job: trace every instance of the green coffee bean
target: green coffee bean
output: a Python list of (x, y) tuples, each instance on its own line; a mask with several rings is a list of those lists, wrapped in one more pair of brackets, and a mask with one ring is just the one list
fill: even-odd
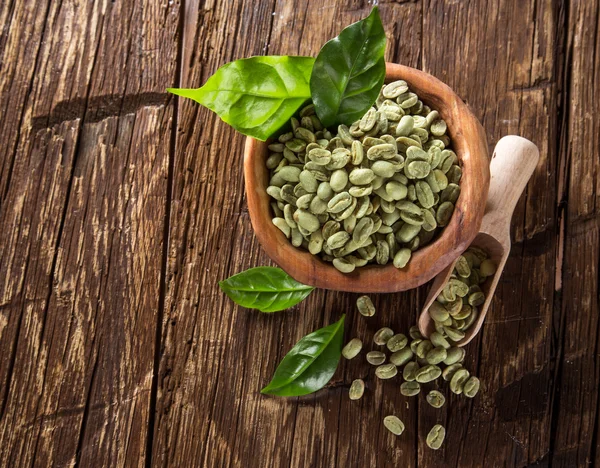
[(399, 95), (396, 99), (397, 103), (399, 104), (401, 108), (406, 109), (408, 109), (415, 105), (418, 101), (418, 96), (415, 94), (409, 91)]
[(319, 254), (322, 250), (324, 240), (321, 229), (311, 233), (309, 242), (308, 249), (311, 254), (315, 255)]
[(322, 230), (323, 238), (326, 240), (334, 234), (338, 232), (340, 230), (341, 226), (339, 222), (333, 220), (329, 220), (323, 225)]
[(293, 205), (294, 206), (296, 206), (297, 198), (297, 197), (294, 193), (294, 187), (290, 184), (284, 184), (280, 191), (281, 197), (284, 201)]
[(424, 208), (430, 208), (434, 206), (434, 197), (431, 188), (427, 182), (423, 181), (418, 181), (415, 185), (416, 194), (420, 204)]
[(446, 202), (441, 203), (438, 208), (436, 214), (436, 221), (439, 226), (446, 226), (449, 222), (452, 216), (454, 209), (454, 204), (448, 201), (444, 201)]
[(375, 344), (380, 345), (385, 345), (387, 342), (394, 334), (393, 330), (387, 327), (383, 327), (376, 332), (373, 339)]
[(385, 364), (378, 366), (375, 370), (375, 375), (380, 379), (390, 379), (397, 375), (397, 367), (393, 364)]
[(418, 370), (415, 374), (415, 380), (420, 383), (427, 383), (436, 380), (442, 373), (441, 369), (435, 365), (426, 365)]
[(489, 259), (486, 259), (481, 262), (480, 267), (480, 275), (484, 277), (489, 277), (494, 275), (496, 271), (496, 265), (493, 261)]
[(347, 126), (342, 124), (338, 126), (338, 134), (344, 144), (348, 145), (352, 145), (354, 139), (350, 133), (349, 130)]
[(343, 273), (350, 273), (355, 270), (355, 265), (347, 260), (343, 258), (335, 258), (332, 262), (334, 267)]
[(309, 193), (304, 195), (299, 196), (296, 203), (297, 207), (305, 210), (309, 209), (311, 203), (313, 198), (315, 198), (315, 196), (313, 193)]
[(449, 327), (444, 327), (444, 331), (445, 331), (447, 335), (452, 341), (457, 342), (461, 341), (464, 337), (465, 333), (459, 330)]
[(469, 277), (471, 273), (471, 269), (467, 260), (462, 254), (458, 259), (456, 263), (454, 268), (459, 276), (463, 278), (467, 278)]
[(387, 341), (386, 345), (389, 350), (393, 353), (405, 348), (408, 344), (408, 340), (405, 335), (400, 333), (393, 336)]
[(385, 160), (391, 159), (395, 156), (396, 152), (396, 144), (392, 145), (388, 143), (385, 143), (372, 146), (367, 150), (367, 158), (372, 161)]
[(419, 370), (419, 365), (417, 362), (413, 361), (412, 362), (408, 362), (405, 366), (403, 370), (403, 376), (404, 380), (408, 382), (410, 381), (414, 381), (416, 372)]
[(413, 352), (408, 346), (402, 349), (393, 353), (390, 357), (390, 362), (395, 365), (400, 367), (404, 365), (410, 361), (414, 356)]
[(363, 196), (359, 198), (357, 202), (357, 206), (355, 212), (355, 216), (359, 219), (364, 218), (362, 217), (366, 216), (368, 210), (370, 206), (370, 202), (369, 197), (365, 196)]
[(352, 184), (359, 185), (365, 185), (370, 183), (374, 180), (375, 175), (371, 169), (365, 168), (356, 168), (351, 171), (349, 175), (349, 179)]
[(456, 370), (452, 376), (450, 380), (450, 388), (453, 393), (458, 394), (462, 393), (465, 382), (469, 379), (470, 375), (469, 371), (463, 368), (459, 368), (461, 369)]
[(445, 403), (445, 396), (440, 392), (436, 390), (431, 390), (426, 397), (427, 402), (433, 407), (436, 408), (441, 408)]
[(294, 219), (298, 224), (300, 226), (306, 230), (311, 233), (319, 229), (320, 225), (319, 221), (315, 215), (306, 210), (298, 209), (294, 214)]
[(296, 211), (294, 207), (290, 204), (286, 204), (283, 210), (284, 218), (286, 222), (290, 228), (295, 229), (298, 227), (296, 221), (295, 221), (293, 216), (295, 211)]
[(292, 228), (291, 231), (291, 241), (292, 245), (296, 247), (300, 247), (302, 243), (303, 239), (303, 235), (302, 234), (298, 229)]
[(394, 163), (387, 161), (376, 161), (371, 165), (371, 169), (374, 174), (381, 177), (388, 178), (392, 177), (396, 171), (396, 166)]
[(348, 360), (352, 359), (358, 355), (362, 348), (362, 341), (357, 338), (353, 338), (343, 347), (342, 351), (342, 355)]
[(273, 143), (269, 145), (268, 144), (268, 149), (271, 151), (278, 153), (282, 153), (285, 147), (286, 146), (282, 143)]
[(269, 195), (273, 198), (278, 201), (284, 201), (281, 197), (281, 188), (274, 186), (268, 186), (266, 190)]
[(352, 382), (352, 383), (349, 390), (349, 396), (350, 400), (357, 400), (361, 398), (363, 396), (365, 388), (365, 384), (363, 380), (361, 379), (357, 379)]
[(352, 205), (355, 200), (348, 192), (341, 192), (336, 195), (328, 202), (327, 206), (330, 213), (340, 213)]
[(267, 168), (271, 169), (275, 169), (281, 162), (283, 158), (282, 154), (280, 153), (273, 153), (267, 158), (266, 163)]
[(427, 177), (431, 171), (431, 165), (425, 161), (413, 161), (405, 165), (404, 170), (405, 175), (410, 179), (423, 179)]
[(339, 169), (344, 168), (349, 161), (351, 155), (350, 151), (343, 147), (343, 143), (340, 140), (340, 143), (342, 146), (332, 150), (331, 161), (325, 167), (326, 169), (331, 170), (335, 170)]
[(426, 355), (430, 350), (434, 348), (433, 344), (428, 340), (422, 340), (418, 345), (416, 349), (416, 353), (419, 358), (424, 359)]
[(456, 371), (463, 368), (462, 364), (458, 363), (456, 363), (450, 365), (443, 370), (442, 375), (443, 379), (446, 381), (451, 381), (451, 380), (454, 375)]
[(456, 203), (460, 194), (460, 186), (455, 184), (449, 184), (441, 193), (440, 198), (441, 202), (447, 202)]
[(360, 121), (359, 125), (359, 129), (365, 132), (372, 130), (376, 123), (378, 119), (377, 112), (374, 108), (370, 108), (364, 116)]
[(385, 98), (390, 99), (394, 99), (405, 93), (409, 90), (408, 86), (406, 82), (402, 80), (398, 80), (384, 86), (382, 90), (382, 94)]
[(276, 217), (282, 217), (284, 216), (283, 212), (278, 206), (276, 202), (271, 202), (270, 205), (272, 209), (275, 216)]
[(430, 130), (432, 134), (436, 136), (440, 136), (444, 134), (447, 130), (447, 126), (446, 123), (443, 119), (440, 119), (433, 121), (430, 126)]
[(393, 200), (401, 200), (406, 198), (408, 189), (407, 189), (406, 185), (400, 183), (392, 180), (385, 185), (385, 191), (388, 196)]
[(462, 281), (456, 278), (451, 278), (448, 282), (448, 287), (452, 288), (456, 296), (460, 297), (461, 298), (466, 296), (469, 292), (469, 286)]
[(384, 363), (386, 359), (386, 357), (385, 353), (378, 351), (371, 351), (367, 353), (366, 358), (367, 362), (370, 364), (378, 366)]
[(428, 310), (430, 317), (434, 320), (438, 322), (443, 322), (449, 318), (449, 314), (446, 308), (441, 304), (437, 301), (434, 301), (431, 305)]
[(471, 398), (475, 397), (478, 392), (480, 388), (480, 381), (476, 376), (472, 376), (463, 384), (463, 393), (466, 397)]
[(414, 381), (409, 381), (402, 383), (400, 387), (400, 393), (405, 396), (409, 396), (408, 397), (417, 395), (420, 391), (420, 385), (418, 382)]
[(393, 260), (393, 264), (396, 268), (400, 269), (405, 267), (410, 259), (412, 253), (411, 250), (407, 248), (402, 248), (404, 249), (401, 249), (394, 255)]
[(432, 349), (426, 354), (425, 359), (429, 364), (435, 365), (440, 363), (444, 361), (447, 357), (447, 352), (445, 348), (441, 347), (437, 347)]
[(322, 182), (318, 185), (317, 192), (317, 196), (322, 200), (326, 202), (328, 202), (334, 196), (334, 192), (329, 183), (330, 182)]
[(398, 436), (402, 434), (405, 428), (404, 424), (398, 417), (391, 415), (384, 417), (383, 423), (385, 427), (393, 434)]
[[(341, 192), (346, 186), (348, 182), (348, 173), (343, 169), (339, 169), (334, 171), (331, 175), (330, 180), (330, 185), (332, 189), (336, 192)], [(347, 193), (346, 191), (342, 193)]]
[(364, 150), (363, 145), (360, 141), (356, 140), (352, 142), (351, 151), (351, 160), (352, 164), (356, 166), (360, 165), (363, 161), (364, 155)]
[(453, 319), (454, 318), (458, 320), (462, 320), (466, 319), (471, 315), (473, 311), (473, 307), (471, 305), (463, 303), (461, 308), (459, 312), (453, 315)]
[(357, 307), (360, 314), (366, 317), (371, 317), (375, 315), (376, 310), (372, 301), (368, 296), (364, 295), (357, 298)]
[(423, 337), (419, 330), (418, 326), (411, 326), (409, 333), (410, 337), (414, 340), (415, 339), (422, 339)]
[(405, 223), (396, 234), (396, 239), (400, 242), (407, 243), (413, 240), (419, 233), (422, 226)]
[(407, 197), (409, 201), (413, 202), (417, 201), (416, 191), (415, 188), (414, 184), (411, 184), (407, 186), (408, 191), (407, 192)]
[(447, 351), (447, 357), (443, 360), (444, 364), (450, 366), (457, 363), (461, 363), (464, 359), (466, 353), (464, 349), (459, 347), (450, 347)]
[(291, 235), (291, 229), (287, 222), (286, 222), (284, 218), (279, 218), (275, 217), (272, 221), (274, 225), (282, 231), (285, 236), (289, 238)]
[(370, 136), (366, 136), (363, 140), (363, 148), (366, 150), (373, 146), (386, 143), (385, 141), (378, 138), (374, 138)]
[(400, 120), (396, 128), (396, 136), (400, 137), (402, 136), (407, 137), (412, 131), (414, 127), (414, 120), (412, 116), (404, 115)]
[(414, 338), (410, 345), (411, 352), (416, 355), (419, 344), (424, 341), (424, 338)]
[(446, 432), (444, 427), (438, 424), (436, 424), (430, 431), (427, 436), (426, 440), (427, 446), (434, 450), (438, 450), (442, 445), (444, 441)]
[(474, 307), (477, 307), (481, 305), (485, 302), (485, 295), (481, 292), (475, 292), (471, 294), (470, 294), (468, 298), (468, 304)]
[(350, 234), (344, 231), (340, 231), (333, 234), (327, 238), (327, 244), (330, 249), (337, 249), (343, 247), (350, 239)]
[(378, 264), (382, 265), (386, 264), (389, 260), (389, 248), (388, 244), (384, 241), (377, 241), (377, 249), (376, 260)]
[(449, 182), (454, 184), (458, 184), (459, 183), (461, 178), (462, 178), (462, 172), (461, 168), (457, 165), (452, 165), (448, 171), (446, 175)]
[(447, 350), (452, 347), (451, 346), (450, 344), (443, 335), (436, 331), (436, 332), (431, 333), (430, 337), (430, 340), (435, 347), (440, 347), (445, 349)]
[(391, 213), (387, 213), (387, 212), (382, 213), (381, 218), (384, 225), (392, 227), (400, 217), (400, 211), (398, 210), (394, 207), (394, 209)]

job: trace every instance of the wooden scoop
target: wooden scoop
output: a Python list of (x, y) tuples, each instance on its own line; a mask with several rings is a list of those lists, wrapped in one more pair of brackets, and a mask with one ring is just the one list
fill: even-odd
[[(464, 346), (474, 338), (481, 328), (510, 251), (510, 224), (515, 207), (537, 165), (539, 158), (538, 148), (529, 140), (516, 136), (505, 136), (496, 145), (490, 166), (491, 180), (486, 207), (480, 230), (472, 244), (485, 250), (497, 265), (496, 273), (481, 286), (486, 298), (484, 304), (480, 307), (477, 319), (465, 333), (465, 337), (456, 345)], [(457, 259), (444, 270), (435, 277), (430, 291), (419, 318), (419, 328), (424, 337), (435, 331), (434, 323), (427, 311), (448, 281), (456, 263)]]

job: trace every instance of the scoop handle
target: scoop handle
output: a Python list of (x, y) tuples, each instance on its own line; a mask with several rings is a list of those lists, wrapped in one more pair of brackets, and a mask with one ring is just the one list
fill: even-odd
[(496, 145), (490, 166), (491, 179), (485, 213), (483, 218), (481, 231), (498, 236), (507, 234), (510, 229), (510, 222), (517, 203), (539, 161), (539, 151), (536, 145), (527, 139), (513, 135), (508, 135), (500, 139)]

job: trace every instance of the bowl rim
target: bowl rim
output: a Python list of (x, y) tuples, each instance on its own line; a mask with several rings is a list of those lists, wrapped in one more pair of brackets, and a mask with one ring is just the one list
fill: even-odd
[(270, 212), (270, 198), (265, 190), (268, 183), (268, 171), (264, 163), (267, 155), (267, 144), (247, 136), (244, 153), (244, 171), (248, 209), (255, 234), (268, 256), (287, 273), (301, 283), (321, 288), (348, 292), (379, 293), (403, 291), (417, 287), (427, 282), (444, 269), (468, 247), (479, 231), (485, 208), (490, 180), (488, 148), (485, 132), (478, 120), (468, 107), (449, 86), (428, 73), (409, 67), (387, 62), (386, 67), (386, 82), (404, 79), (419, 98), (438, 111), (448, 124), (448, 132), (452, 140), (452, 148), (458, 156), (463, 172), (460, 195), (450, 222), (432, 242), (414, 252), (407, 266), (399, 270), (390, 263), (386, 265), (373, 265), (357, 268), (351, 273), (341, 273), (332, 265), (302, 249), (294, 247), (281, 231), (273, 224)]

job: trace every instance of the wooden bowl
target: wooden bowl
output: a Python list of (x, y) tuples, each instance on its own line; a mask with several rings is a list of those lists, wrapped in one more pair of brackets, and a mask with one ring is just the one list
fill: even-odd
[(446, 85), (427, 73), (405, 66), (387, 63), (386, 72), (386, 82), (403, 79), (424, 103), (437, 110), (447, 123), (453, 149), (459, 158), (463, 173), (461, 181), (461, 193), (450, 222), (432, 243), (414, 252), (407, 266), (400, 270), (391, 265), (370, 265), (356, 269), (350, 274), (341, 273), (332, 265), (302, 249), (296, 248), (272, 222), (270, 199), (266, 192), (269, 177), (265, 162), (268, 155), (267, 144), (248, 137), (245, 144), (244, 167), (247, 201), (251, 220), (256, 236), (270, 258), (298, 282), (320, 288), (351, 292), (380, 293), (402, 291), (417, 287), (427, 282), (439, 273), (466, 249), (478, 233), (485, 208), (490, 179), (488, 151), (485, 133), (479, 121), (457, 95)]

